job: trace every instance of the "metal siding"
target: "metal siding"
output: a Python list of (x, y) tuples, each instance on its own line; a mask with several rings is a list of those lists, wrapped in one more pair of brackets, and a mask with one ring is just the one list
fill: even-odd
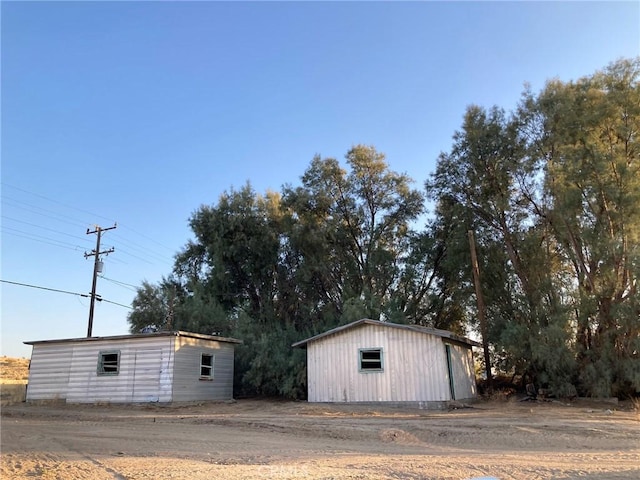
[(32, 352), (29, 370), (29, 375), (26, 398), (27, 401), (36, 400), (62, 400), (66, 399), (67, 393), (72, 351), (67, 346), (61, 345), (39, 345), (33, 347)]
[(473, 358), (471, 349), (458, 345), (450, 344), (451, 359), (453, 374), (455, 396), (457, 400), (475, 398), (477, 394), (473, 362)]
[(131, 397), (131, 402), (158, 402), (160, 397), (160, 382), (162, 358), (162, 349), (136, 349), (133, 353), (134, 357), (132, 390)]
[[(322, 338), (307, 345), (308, 371), (308, 399), (312, 402), (400, 402), (443, 401), (450, 400), (447, 363), (442, 339), (438, 336), (401, 329), (393, 329), (383, 326), (365, 324), (355, 328)], [(358, 351), (362, 348), (383, 348), (384, 372), (360, 373)]]
[[(134, 388), (137, 384), (145, 393), (145, 397), (150, 398), (154, 401), (171, 402), (171, 390), (154, 381), (156, 391), (152, 392), (149, 378), (163, 378), (170, 383), (173, 357), (171, 346), (173, 339), (168, 337), (139, 338), (68, 343), (34, 345), (34, 357), (37, 351), (54, 349), (60, 353), (56, 356), (50, 355), (50, 368), (55, 368), (61, 371), (68, 369), (68, 380), (64, 397), (54, 395), (52, 391), (44, 395), (40, 394), (30, 396), (28, 400), (65, 398), (68, 403), (123, 402), (139, 401), (134, 398)], [(97, 375), (99, 351), (116, 350), (120, 351), (119, 370), (118, 375)], [(34, 373), (33, 379), (30, 374), (30, 390), (37, 392), (42, 391), (46, 382)], [(135, 378), (137, 356), (142, 364), (138, 379)], [(39, 360), (36, 370), (40, 373), (45, 368)], [(155, 352), (154, 355), (137, 355), (138, 352)]]
[[(176, 343), (173, 394), (174, 401), (225, 400), (233, 399), (234, 345), (229, 343), (184, 337), (177, 337)], [(200, 361), (202, 352), (214, 354), (213, 380), (200, 380)]]

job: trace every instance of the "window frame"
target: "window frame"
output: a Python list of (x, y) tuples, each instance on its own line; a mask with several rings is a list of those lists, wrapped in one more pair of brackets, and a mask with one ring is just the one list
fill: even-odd
[[(200, 352), (199, 375), (199, 380), (210, 381), (214, 379), (215, 354), (210, 352)], [(205, 357), (210, 358), (210, 365), (205, 364), (204, 361)], [(203, 369), (209, 369), (209, 374), (203, 373)]]
[[(358, 348), (358, 364), (360, 373), (380, 373), (384, 372), (384, 355), (382, 347), (376, 347), (372, 348)], [(363, 358), (363, 354), (369, 353), (374, 352), (379, 353), (379, 360), (375, 359), (367, 359)], [(364, 367), (368, 363), (372, 364), (375, 363), (379, 363), (380, 367)]]
[[(121, 350), (102, 350), (98, 352), (97, 375), (100, 376), (115, 376), (119, 375), (120, 371)], [(115, 355), (116, 357), (115, 362), (115, 366), (112, 359), (107, 363), (105, 357)], [(105, 363), (109, 369), (110, 370), (105, 369)], [(111, 370), (111, 368), (115, 368), (115, 370)]]

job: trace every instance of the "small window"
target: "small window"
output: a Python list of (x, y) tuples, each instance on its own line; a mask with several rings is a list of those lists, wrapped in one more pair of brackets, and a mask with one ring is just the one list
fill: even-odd
[(119, 375), (119, 367), (120, 351), (99, 351), (98, 366), (97, 371), (98, 375)]
[(204, 379), (212, 379), (213, 377), (214, 355), (207, 353), (201, 353), (200, 372), (200, 377)]
[(359, 349), (359, 359), (360, 371), (365, 372), (383, 372), (383, 365), (382, 348), (376, 348), (374, 349)]

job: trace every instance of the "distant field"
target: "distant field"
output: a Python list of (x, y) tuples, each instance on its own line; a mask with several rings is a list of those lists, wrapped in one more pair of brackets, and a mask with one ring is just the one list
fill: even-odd
[(2, 356), (0, 359), (0, 383), (13, 383), (17, 381), (28, 381), (28, 373), (29, 359), (21, 358), (17, 358)]

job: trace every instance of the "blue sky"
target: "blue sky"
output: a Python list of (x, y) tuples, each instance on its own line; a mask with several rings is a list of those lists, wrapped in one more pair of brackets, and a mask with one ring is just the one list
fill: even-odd
[[(99, 336), (127, 333), (127, 308), (142, 280), (156, 282), (171, 272), (172, 258), (191, 237), (187, 219), (200, 205), (215, 203), (222, 192), (251, 183), (258, 193), (297, 183), (315, 154), (342, 159), (352, 144), (370, 144), (386, 154), (391, 169), (410, 174), (419, 189), (434, 169), (439, 152), (446, 151), (468, 105), (498, 106), (514, 109), (526, 82), (538, 92), (551, 77), (569, 81), (592, 73), (619, 58), (640, 55), (640, 3), (636, 2), (285, 2), (1, 2), (1, 183), (1, 280), (85, 294), (91, 290), (92, 260), (83, 257), (95, 247), (95, 235), (86, 235), (87, 228), (119, 226), (103, 234), (102, 246), (116, 251), (104, 258), (104, 278), (98, 279), (98, 294), (114, 303), (97, 303), (92, 334)], [(86, 336), (89, 302), (87, 297), (1, 283), (1, 354), (28, 357), (31, 349), (23, 341)]]

